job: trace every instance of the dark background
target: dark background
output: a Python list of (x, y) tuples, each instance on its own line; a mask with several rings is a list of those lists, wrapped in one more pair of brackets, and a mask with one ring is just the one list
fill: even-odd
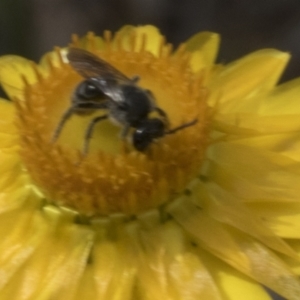
[(18, 54), (37, 61), (43, 53), (52, 50), (53, 46), (64, 46), (68, 44), (72, 32), (83, 36), (88, 30), (100, 35), (106, 28), (114, 31), (126, 24), (136, 25), (151, 24), (158, 26), (169, 41), (177, 45), (199, 31), (207, 30), (221, 33), (222, 41), (219, 57), (220, 62), (226, 63), (257, 49), (270, 47), (290, 52), (293, 57), (283, 77), (283, 81), (300, 75), (300, 0), (160, 0), (0, 0), (0, 54)]
[(292, 53), (293, 57), (283, 79), (289, 79), (300, 75), (300, 0), (160, 0), (5, 0), (0, 0), (0, 54), (10, 53), (23, 55), (31, 59), (37, 60), (45, 52), (49, 51), (55, 46), (64, 46), (69, 42), (71, 33), (83, 35), (88, 31), (93, 31), (98, 34), (102, 33), (104, 29), (116, 30), (125, 24), (146, 24), (150, 23), (158, 26), (169, 41), (177, 45), (198, 31), (207, 30), (218, 32), (222, 35), (222, 43), (219, 57), (219, 61), (226, 63), (243, 55), (260, 48), (272, 47)]

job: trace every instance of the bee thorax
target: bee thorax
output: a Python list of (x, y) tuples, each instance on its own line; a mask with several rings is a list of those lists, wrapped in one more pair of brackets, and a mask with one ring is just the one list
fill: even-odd
[(145, 90), (135, 86), (131, 85), (123, 85), (122, 90), (124, 97), (124, 102), (118, 109), (126, 113), (126, 120), (132, 127), (136, 127), (140, 122), (140, 121), (144, 120), (153, 109), (153, 105), (151, 100)]

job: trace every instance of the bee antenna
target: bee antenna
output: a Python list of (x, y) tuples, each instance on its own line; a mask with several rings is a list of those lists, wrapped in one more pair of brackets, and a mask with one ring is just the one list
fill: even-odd
[(61, 132), (66, 121), (70, 118), (73, 113), (74, 107), (70, 107), (69, 109), (65, 111), (65, 112), (61, 118), (61, 119), (54, 132), (51, 141), (51, 143), (55, 143), (59, 136)]
[(174, 134), (174, 133), (187, 127), (193, 126), (194, 125), (198, 122), (198, 118), (195, 118), (195, 119), (187, 123), (185, 123), (179, 126), (169, 130), (164, 133), (166, 134)]

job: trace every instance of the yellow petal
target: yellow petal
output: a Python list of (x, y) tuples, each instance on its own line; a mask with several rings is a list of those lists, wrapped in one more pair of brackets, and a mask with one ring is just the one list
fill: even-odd
[(258, 111), (259, 114), (268, 115), (278, 115), (295, 114), (296, 112), (300, 113), (299, 101), (300, 85), (300, 78), (298, 78), (278, 86), (266, 97), (259, 100), (261, 104)]
[(90, 265), (89, 265), (85, 267), (84, 272), (78, 285), (78, 291), (77, 289), (75, 300), (90, 299), (91, 299), (95, 298), (96, 292), (96, 290), (94, 278), (94, 271), (92, 266)]
[(179, 253), (181, 254), (186, 244), (186, 242), (181, 230), (175, 225), (170, 223), (163, 226), (159, 226), (159, 230), (152, 230), (149, 232), (142, 232), (143, 247), (139, 248), (139, 252), (138, 254), (140, 267), (138, 281), (139, 293), (142, 300), (154, 300), (174, 298), (176, 294), (176, 287), (171, 284), (169, 276), (170, 264)]
[[(282, 193), (274, 192), (274, 188), (271, 186), (269, 187), (263, 186), (258, 182), (252, 182), (251, 178), (246, 178), (236, 172), (234, 168), (229, 169), (228, 167), (214, 162), (209, 162), (208, 169), (205, 174), (209, 178), (213, 178), (213, 181), (225, 190), (229, 192), (236, 197), (237, 201), (252, 201), (256, 199), (260, 201), (276, 201), (280, 202), (283, 201), (287, 201), (286, 197), (282, 197)], [(300, 201), (296, 191), (293, 193), (289, 193), (289, 201)], [(251, 191), (251, 193), (248, 192)]]
[(140, 267), (138, 279), (139, 295), (141, 299), (146, 300), (175, 299), (203, 299), (222, 300), (215, 283), (207, 270), (201, 261), (197, 254), (193, 253), (193, 250), (182, 228), (173, 222), (168, 222), (153, 230), (145, 232), (142, 234), (143, 245), (138, 256), (140, 259)]
[(266, 116), (287, 115), (291, 114), (292, 115), (299, 111), (299, 106), (298, 97), (300, 90), (300, 78), (298, 78), (287, 82), (276, 87), (272, 90), (266, 93), (255, 95), (251, 97), (245, 98), (241, 101), (233, 103), (227, 103), (226, 109), (232, 114), (235, 113), (254, 113)]
[[(191, 234), (201, 246), (208, 250), (215, 255), (226, 261), (230, 261), (234, 265), (247, 265), (248, 261), (247, 258), (239, 248), (231, 237), (226, 228), (220, 223), (216, 221), (209, 216), (201, 209), (200, 209), (184, 196), (180, 201), (173, 202), (168, 209), (169, 212), (179, 224), (181, 224), (185, 230)], [(214, 228), (214, 234), (211, 234), (211, 228)], [(224, 246), (220, 249), (220, 244)]]
[(196, 34), (192, 37), (186, 42), (186, 50), (192, 53), (190, 61), (190, 64), (193, 71), (196, 72), (204, 68), (210, 68), (215, 61), (218, 52), (220, 40), (219, 35), (211, 32), (203, 32)]
[(225, 113), (240, 102), (245, 98), (252, 97), (256, 95), (271, 90), (277, 82), (289, 58), (289, 54), (274, 50), (265, 49), (267, 50), (261, 50), (248, 55), (245, 57), (226, 66), (214, 79), (209, 87), (211, 92), (210, 99), (210, 103), (219, 103), (222, 107), (222, 112)]
[[(10, 266), (8, 266), (7, 271), (5, 265), (1, 264), (1, 272), (4, 279), (8, 274), (10, 272), (14, 271), (12, 278), (7, 278), (8, 280), (7, 284), (2, 288), (0, 290), (0, 296), (2, 300), (16, 299), (25, 300), (29, 299), (32, 289), (33, 291), (36, 287), (34, 283), (36, 278), (40, 278), (39, 275), (41, 274), (35, 274), (29, 273), (24, 278), (24, 266), (31, 258), (34, 254), (37, 248), (45, 242), (49, 232), (49, 228), (41, 221), (38, 215), (35, 215), (33, 222), (27, 221), (27, 224), (23, 227), (30, 231), (31, 237), (29, 240), (27, 235), (24, 233), (25, 240), (19, 239), (17, 244), (10, 245), (15, 248), (16, 255), (9, 258), (7, 264), (13, 264)], [(22, 224), (14, 224), (16, 226)], [(32, 226), (34, 228), (32, 231)], [(18, 246), (20, 248), (18, 251)]]
[(291, 269), (270, 250), (246, 235), (237, 231), (229, 229), (232, 235), (249, 260), (249, 265), (248, 269), (241, 265), (240, 271), (243, 272), (271, 289), (282, 296), (290, 300), (298, 300), (300, 292), (300, 281), (294, 273), (292, 273)]
[(243, 138), (244, 137), (256, 135), (260, 133), (268, 134), (272, 134), (290, 132), (299, 132), (300, 125), (299, 114), (292, 114), (268, 116), (262, 116), (255, 114), (251, 114), (241, 113), (239, 114), (222, 114), (218, 115), (214, 121), (216, 128), (222, 132), (237, 134), (244, 134)]
[(17, 213), (16, 209), (18, 209), (22, 207), (27, 199), (30, 195), (30, 190), (28, 189), (24, 190), (24, 186), (29, 183), (28, 182), (24, 176), (13, 176), (13, 178), (9, 178), (6, 180), (1, 180), (0, 183), (1, 192), (0, 195), (0, 212), (1, 214), (9, 212)]
[(263, 203), (250, 203), (249, 205), (253, 211), (256, 215), (261, 217), (265, 225), (272, 229), (273, 232), (278, 236), (285, 238), (300, 239), (300, 203), (291, 203), (281, 202), (283, 203), (273, 202), (267, 203)]
[(206, 186), (212, 196), (208, 201), (202, 201), (203, 205), (208, 213), (217, 221), (230, 225), (261, 241), (262, 243), (275, 250), (290, 256), (296, 258), (296, 254), (283, 240), (278, 237), (267, 227), (264, 224), (257, 215), (250, 210), (243, 204), (239, 203), (236, 198), (227, 193), (215, 185), (207, 184)]
[(3, 126), (7, 126), (9, 124), (10, 127), (13, 127), (12, 121), (13, 121), (15, 110), (14, 104), (12, 102), (5, 99), (1, 99), (0, 97), (0, 128), (1, 130)]
[(132, 34), (135, 31), (136, 27), (131, 25), (126, 25), (124, 26), (120, 29), (117, 31), (116, 35), (120, 36), (122, 39), (126, 40), (126, 38), (129, 38)]
[(263, 150), (267, 150), (276, 153), (294, 160), (300, 162), (300, 131), (296, 131), (291, 133), (282, 133), (276, 134), (276, 133), (268, 135), (261, 135), (254, 137), (242, 138), (244, 139), (239, 142), (250, 147), (259, 148)]
[(97, 299), (131, 300), (131, 298), (136, 276), (136, 263), (132, 253), (128, 250), (131, 249), (130, 245), (125, 245), (121, 243), (115, 243), (105, 240), (98, 242), (95, 246), (92, 256), (94, 267), (94, 276), (96, 292), (95, 297)]
[[(141, 44), (143, 35), (144, 36), (146, 36), (146, 45), (145, 49), (155, 55), (157, 55), (163, 38), (161, 34), (158, 29), (154, 26), (150, 25), (145, 25), (147, 26), (140, 26), (135, 29), (135, 31), (137, 34)], [(137, 49), (139, 47), (138, 43), (137, 45)]]
[(91, 246), (93, 235), (91, 231), (71, 224), (59, 222), (55, 225), (53, 220), (45, 221), (42, 222), (47, 223), (48, 232), (44, 236), (43, 243), (39, 244), (34, 253), (18, 273), (17, 277), (12, 283), (21, 283), (17, 288), (15, 287), (12, 299), (47, 299), (54, 298), (58, 300), (72, 300), (78, 287), (78, 283), (86, 262)]
[(7, 147), (10, 143), (11, 146), (12, 144), (16, 137), (12, 136), (17, 134), (17, 129), (14, 123), (15, 113), (15, 108), (12, 102), (10, 101), (0, 99), (0, 132), (1, 136), (0, 141), (0, 145), (3, 145), (3, 147)]
[[(244, 179), (274, 194), (275, 199), (283, 199), (287, 201), (295, 201), (299, 200), (299, 193), (298, 184), (300, 181), (300, 166), (298, 162), (272, 152), (262, 150), (262, 149), (251, 148), (241, 144), (227, 142), (229, 143), (219, 143), (213, 146), (207, 157), (224, 168)], [(248, 199), (256, 200), (250, 192), (247, 198)], [(233, 187), (236, 183), (232, 182)], [(234, 187), (238, 189), (238, 186)]]
[(24, 58), (17, 56), (11, 55), (8, 55), (0, 57), (0, 82), (3, 87), (5, 91), (12, 100), (14, 97), (18, 97), (22, 96), (22, 90), (24, 87), (24, 81), (22, 77), (25, 77), (27, 81), (31, 84), (35, 83), (37, 79), (36, 78), (36, 74), (32, 66), (33, 62)]
[[(4, 292), (3, 288), (17, 273), (24, 263), (28, 260), (42, 240), (44, 236), (46, 228), (43, 226), (38, 227), (37, 219), (35, 215), (37, 209), (36, 205), (31, 205), (27, 202), (21, 209), (7, 214), (2, 214), (0, 221), (1, 236), (2, 236), (0, 247), (1, 254), (0, 261), (1, 276), (0, 283), (0, 297), (2, 300), (1, 292)], [(18, 284), (18, 281), (12, 281)], [(16, 214), (19, 218), (15, 218)]]
[(217, 300), (222, 299), (217, 288), (210, 275), (200, 261), (197, 256), (190, 253), (186, 253), (176, 257), (174, 262), (169, 266), (170, 279), (170, 283), (179, 296), (179, 299), (206, 299)]
[(222, 299), (239, 300), (272, 300), (272, 299), (263, 287), (255, 281), (221, 261), (207, 252), (200, 248), (197, 248), (197, 251), (207, 267), (213, 277), (215, 281), (218, 286), (219, 290), (223, 297)]
[(258, 134), (258, 135), (253, 137), (249, 136), (250, 137), (244, 137), (237, 143), (249, 146), (250, 147), (258, 148), (280, 154), (285, 155), (287, 154), (295, 148), (297, 149), (300, 138), (300, 132), (291, 133), (284, 133), (265, 135)]
[[(102, 37), (98, 36), (97, 36), (92, 32), (88, 32), (88, 34), (81, 38), (77, 40), (76, 41), (76, 46), (79, 47), (89, 50), (93, 50), (96, 49), (100, 50), (104, 48), (105, 47), (105, 43)], [(63, 50), (68, 48), (64, 48), (60, 50)]]
[(57, 49), (56, 51), (52, 51), (47, 53), (43, 55), (39, 63), (39, 70), (46, 76), (49, 74), (50, 70), (54, 67), (59, 67), (61, 63), (61, 59), (63, 59), (64, 63), (68, 61), (66, 56), (67, 56), (68, 49), (67, 48), (63, 48), (61, 49)]
[(144, 36), (146, 40), (145, 49), (150, 52), (154, 55), (158, 55), (161, 44), (163, 37), (159, 31), (155, 26), (150, 25), (146, 25), (144, 26), (140, 26), (136, 27), (130, 26), (126, 26), (122, 27), (120, 31), (116, 32), (122, 39), (122, 44), (125, 49), (126, 49), (126, 44), (129, 49), (131, 44), (130, 41), (131, 37), (132, 39), (132, 34), (136, 34), (137, 42), (136, 44), (135, 42), (135, 51), (138, 51), (141, 47)]
[[(283, 261), (288, 265), (293, 272), (299, 276), (300, 274), (300, 261), (295, 261), (295, 260), (285, 256), (280, 256)], [(300, 242), (299, 238), (295, 239), (291, 239), (287, 240), (287, 242), (294, 250), (294, 251), (298, 253), (298, 254), (300, 258)]]

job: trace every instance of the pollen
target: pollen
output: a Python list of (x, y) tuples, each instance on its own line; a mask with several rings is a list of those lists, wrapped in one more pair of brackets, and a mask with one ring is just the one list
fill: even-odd
[(128, 134), (128, 139), (124, 140), (120, 138), (121, 127), (115, 124), (108, 119), (97, 123), (91, 139), (88, 153), (83, 155), (82, 150), (86, 128), (91, 120), (96, 116), (106, 114), (106, 110), (96, 110), (84, 115), (74, 114), (65, 124), (57, 141), (53, 144), (52, 137), (64, 113), (70, 106), (77, 85), (83, 80), (69, 64), (64, 57), (60, 49), (56, 49), (56, 55), (48, 59), (47, 75), (33, 65), (37, 79), (36, 84), (25, 83), (24, 98), (16, 99), (17, 113), (17, 123), (21, 138), (20, 154), (25, 168), (36, 186), (44, 196), (47, 203), (62, 207), (66, 207), (86, 216), (102, 216), (113, 214), (135, 215), (152, 209), (156, 209), (170, 202), (180, 194), (194, 177), (198, 175), (208, 142), (207, 130), (210, 119), (210, 113), (206, 104), (207, 91), (203, 84), (205, 80), (201, 72), (193, 73), (189, 65), (189, 53), (185, 50), (184, 45), (173, 51), (171, 46), (162, 40), (156, 52), (149, 51), (147, 36), (123, 36), (106, 32), (102, 39), (89, 33), (83, 41), (74, 36), (72, 46), (84, 49), (100, 57), (130, 78), (138, 76), (140, 86), (151, 91), (156, 99), (156, 104), (166, 112), (170, 121), (170, 130), (197, 118), (197, 123), (173, 134), (166, 135), (154, 142), (143, 152), (137, 151), (132, 145), (130, 139), (132, 132)]

